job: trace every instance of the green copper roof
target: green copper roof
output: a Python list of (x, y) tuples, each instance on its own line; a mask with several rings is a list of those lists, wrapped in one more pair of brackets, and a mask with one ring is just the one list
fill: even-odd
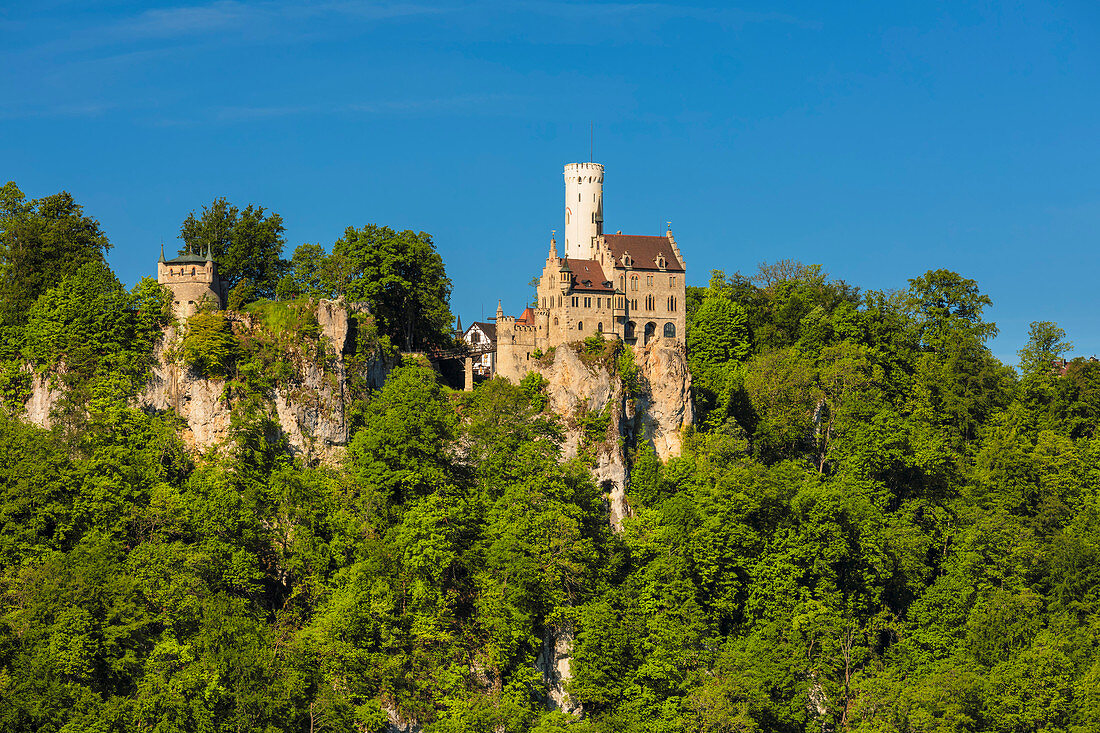
[(207, 260), (207, 258), (200, 255), (188, 253), (167, 261), (166, 264), (170, 265), (199, 263), (204, 264)]

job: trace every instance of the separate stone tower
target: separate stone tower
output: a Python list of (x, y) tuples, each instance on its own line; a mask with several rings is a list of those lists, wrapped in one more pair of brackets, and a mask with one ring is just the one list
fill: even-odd
[(605, 167), (597, 162), (567, 164), (564, 168), (564, 177), (566, 189), (565, 206), (564, 253), (567, 258), (588, 260), (593, 258), (594, 239), (603, 232), (603, 218), (602, 187)]
[(157, 279), (158, 283), (169, 288), (173, 295), (172, 309), (174, 317), (180, 320), (184, 320), (195, 313), (204, 301), (220, 310), (224, 305), (223, 284), (218, 276), (216, 263), (212, 259), (209, 247), (204, 255), (188, 252), (166, 262), (162, 245), (158, 262)]

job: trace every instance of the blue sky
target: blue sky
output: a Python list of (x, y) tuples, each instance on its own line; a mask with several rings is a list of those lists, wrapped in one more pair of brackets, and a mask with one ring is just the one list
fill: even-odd
[(0, 180), (14, 180), (31, 197), (68, 189), (103, 226), (114, 245), (109, 262), (127, 284), (153, 272), (160, 240), (174, 247), (181, 220), (217, 196), (278, 211), (287, 223), (287, 255), (303, 241), (330, 245), (346, 228), (371, 222), (431, 232), (454, 281), (453, 307), (465, 323), (492, 313), (498, 298), (518, 312), (544, 259), (551, 229), (562, 229), (562, 164), (589, 158), (589, 124), (593, 124), (595, 160), (605, 163), (605, 228), (637, 234), (659, 233), (670, 219), (695, 284), (706, 284), (711, 268), (752, 273), (760, 262), (789, 258), (823, 264), (828, 273), (863, 288), (898, 288), (929, 268), (947, 267), (975, 279), (995, 303), (991, 315), (1001, 328), (992, 350), (1012, 363), (1032, 320), (1056, 320), (1083, 355), (1100, 354), (1100, 139), (1100, 4), (1093, 2), (579, 3), (556, 0), (495, 2), (153, 2), (44, 0), (0, 5)]

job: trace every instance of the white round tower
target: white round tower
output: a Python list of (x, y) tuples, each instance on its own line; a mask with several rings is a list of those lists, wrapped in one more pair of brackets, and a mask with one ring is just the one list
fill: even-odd
[(602, 163), (568, 163), (564, 168), (564, 176), (566, 192), (565, 201), (565, 256), (572, 259), (592, 259), (594, 238), (602, 232), (603, 221), (602, 188), (604, 169)]

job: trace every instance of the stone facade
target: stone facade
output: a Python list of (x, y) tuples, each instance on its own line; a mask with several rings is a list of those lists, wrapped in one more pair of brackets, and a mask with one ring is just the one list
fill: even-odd
[(195, 313), (203, 302), (208, 302), (216, 309), (221, 309), (224, 305), (225, 294), (223, 284), (218, 276), (216, 263), (212, 259), (208, 248), (206, 255), (188, 253), (170, 260), (164, 260), (163, 246), (158, 262), (157, 277), (158, 283), (169, 288), (173, 294), (173, 316), (179, 320), (184, 320)]
[(592, 163), (566, 165), (566, 248), (561, 258), (553, 237), (536, 292), (536, 303), (517, 317), (506, 316), (498, 303), (496, 322), (496, 373), (517, 381), (527, 372), (535, 355), (564, 343), (580, 341), (592, 335), (619, 339), (630, 345), (644, 345), (659, 337), (683, 342), (685, 331), (686, 266), (671, 229), (659, 236), (604, 234), (602, 197), (603, 165)]

